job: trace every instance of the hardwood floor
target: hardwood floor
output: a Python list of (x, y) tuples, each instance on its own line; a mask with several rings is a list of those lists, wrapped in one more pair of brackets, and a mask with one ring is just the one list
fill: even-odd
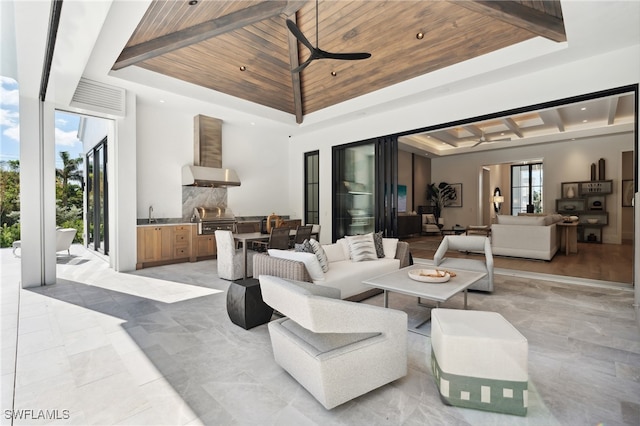
[[(501, 256), (494, 256), (494, 264), (495, 268), (509, 269), (532, 272), (614, 282), (631, 286), (633, 281), (633, 243), (629, 241), (622, 244), (604, 244), (578, 243), (578, 253), (567, 255), (562, 252), (558, 252), (551, 261), (547, 261)], [(410, 244), (411, 253), (414, 258), (432, 259), (442, 238), (441, 236), (422, 236), (402, 239)], [(476, 257), (479, 255), (450, 252), (447, 256), (458, 257)]]

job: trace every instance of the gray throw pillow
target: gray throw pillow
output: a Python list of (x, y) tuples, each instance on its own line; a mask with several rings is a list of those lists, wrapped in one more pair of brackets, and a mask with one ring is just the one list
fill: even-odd
[(314, 253), (314, 251), (309, 240), (305, 239), (302, 243), (296, 243), (294, 249), (295, 252), (299, 252)]
[(374, 244), (376, 252), (378, 258), (384, 258), (385, 254), (383, 246), (383, 238), (382, 231), (380, 231), (373, 234)]

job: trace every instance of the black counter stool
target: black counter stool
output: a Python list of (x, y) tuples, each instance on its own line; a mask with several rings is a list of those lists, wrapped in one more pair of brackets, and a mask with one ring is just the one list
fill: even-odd
[(260, 286), (259, 279), (248, 278), (231, 282), (227, 294), (227, 310), (230, 320), (235, 324), (247, 330), (270, 321), (274, 310), (263, 301)]

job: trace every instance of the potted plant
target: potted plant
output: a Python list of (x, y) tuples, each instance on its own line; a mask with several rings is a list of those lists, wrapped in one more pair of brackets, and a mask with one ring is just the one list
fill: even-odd
[(431, 202), (434, 207), (434, 213), (438, 221), (440, 217), (442, 209), (451, 203), (456, 197), (455, 189), (445, 182), (441, 182), (438, 184), (432, 183), (427, 185), (427, 200)]

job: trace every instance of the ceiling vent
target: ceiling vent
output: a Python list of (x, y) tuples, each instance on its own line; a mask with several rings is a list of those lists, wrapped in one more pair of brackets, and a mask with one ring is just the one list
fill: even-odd
[(108, 114), (123, 117), (125, 116), (125, 90), (117, 87), (108, 85), (83, 78), (81, 78), (71, 101), (71, 106), (79, 108)]

